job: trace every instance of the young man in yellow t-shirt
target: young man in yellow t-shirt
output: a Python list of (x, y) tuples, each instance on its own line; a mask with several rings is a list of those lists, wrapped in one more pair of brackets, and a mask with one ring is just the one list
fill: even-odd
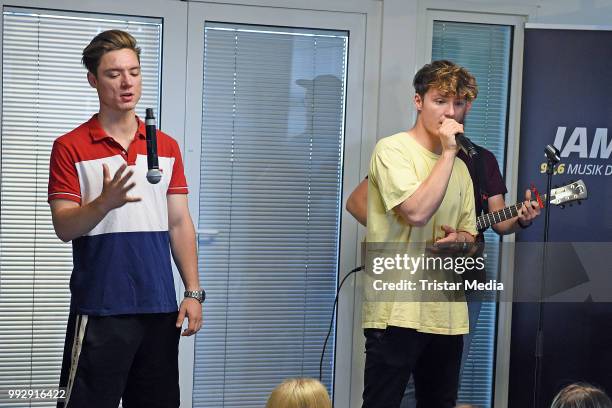
[[(447, 244), (473, 242), (476, 234), (473, 185), (466, 164), (456, 158), (458, 147), (454, 135), (463, 132), (463, 121), (477, 95), (475, 78), (464, 69), (448, 61), (436, 61), (421, 68), (414, 78), (415, 94), (414, 103), (419, 115), (412, 129), (381, 139), (375, 147), (370, 164), (368, 183), (367, 243)], [(448, 295), (453, 301), (415, 301), (371, 300), (366, 296), (363, 306), (363, 325), (366, 338), (366, 358), (363, 408), (381, 407), (398, 408), (410, 375), (414, 375), (418, 408), (454, 407), (456, 401), (463, 339), (462, 335), (468, 333), (468, 315), (464, 298)]]

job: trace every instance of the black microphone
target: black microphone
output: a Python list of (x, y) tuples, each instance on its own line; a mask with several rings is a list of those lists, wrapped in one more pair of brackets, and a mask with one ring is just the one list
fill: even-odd
[(476, 146), (462, 133), (458, 133), (455, 135), (455, 139), (461, 149), (471, 158), (478, 155), (478, 152)]
[(159, 168), (157, 148), (156, 125), (154, 114), (152, 108), (147, 108), (145, 121), (146, 133), (147, 160), (148, 170), (146, 177), (149, 183), (156, 184), (161, 180), (162, 176)]

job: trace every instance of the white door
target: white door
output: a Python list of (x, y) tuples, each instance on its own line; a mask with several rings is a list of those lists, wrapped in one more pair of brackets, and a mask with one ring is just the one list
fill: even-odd
[[(320, 353), (330, 321), (337, 282), (355, 265), (357, 227), (354, 220), (341, 216), (345, 197), (357, 185), (361, 173), (362, 115), (366, 15), (362, 14), (248, 6), (189, 3), (185, 168), (191, 188), (190, 207), (200, 233), (199, 244), (200, 276), (209, 297), (204, 308), (204, 326), (182, 363), (182, 372), (193, 372), (193, 406), (262, 407), (271, 388), (285, 378), (299, 376), (318, 377)], [(349, 288), (339, 303), (340, 322), (333, 331), (323, 363), (323, 382), (334, 390), (336, 406), (349, 406), (353, 325), (353, 295)]]

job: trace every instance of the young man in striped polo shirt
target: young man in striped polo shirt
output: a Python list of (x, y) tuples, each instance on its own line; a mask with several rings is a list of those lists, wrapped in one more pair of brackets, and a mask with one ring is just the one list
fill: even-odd
[[(99, 112), (86, 122), (55, 140), (51, 156), (48, 199), (57, 236), (65, 242), (72, 241), (74, 266), (70, 283), (72, 297), (60, 386), (66, 387), (67, 398), (57, 405), (72, 407), (117, 407), (121, 398), (125, 407), (179, 407), (178, 362), (178, 343), (184, 318), (188, 317), (188, 326), (182, 334), (189, 337), (201, 328), (203, 292), (199, 284), (194, 226), (187, 205), (187, 187), (180, 151), (177, 142), (161, 131), (157, 131), (159, 162), (162, 178), (157, 185), (146, 181), (147, 161), (144, 123), (136, 116), (135, 109), (141, 95), (142, 82), (139, 49), (132, 35), (117, 29), (98, 34), (83, 51), (83, 63), (88, 70), (87, 79), (99, 96)], [(171, 252), (186, 289), (184, 300), (177, 306), (171, 262)]]

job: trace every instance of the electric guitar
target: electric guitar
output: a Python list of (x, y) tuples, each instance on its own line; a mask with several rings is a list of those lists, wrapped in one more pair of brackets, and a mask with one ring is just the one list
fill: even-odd
[[(585, 183), (581, 179), (551, 190), (551, 196), (550, 203), (564, 208), (565, 205), (575, 202), (579, 204), (588, 197), (587, 190)], [(517, 216), (519, 210), (523, 205), (523, 201), (507, 207), (500, 210), (478, 216), (476, 223), (478, 231), (482, 231), (491, 226)], [(538, 203), (542, 208), (546, 200), (545, 194), (538, 198)]]

